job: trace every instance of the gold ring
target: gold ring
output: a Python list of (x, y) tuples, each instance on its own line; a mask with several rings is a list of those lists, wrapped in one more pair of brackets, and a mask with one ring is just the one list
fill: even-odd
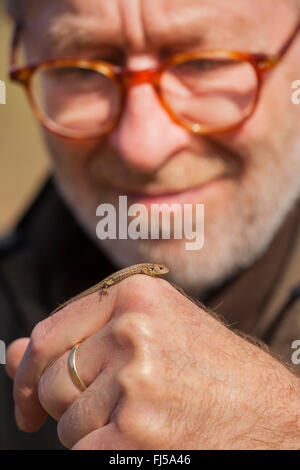
[(70, 353), (69, 360), (69, 366), (71, 375), (74, 383), (83, 391), (87, 389), (86, 385), (83, 382), (79, 376), (76, 366), (76, 353), (80, 343), (77, 343), (73, 348)]

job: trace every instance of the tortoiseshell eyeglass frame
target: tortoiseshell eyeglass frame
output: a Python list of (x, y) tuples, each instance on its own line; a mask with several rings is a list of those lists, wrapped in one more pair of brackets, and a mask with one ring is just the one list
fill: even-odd
[[(21, 22), (16, 23), (13, 34), (11, 50), (10, 69), (10, 78), (24, 86), (31, 105), (35, 114), (43, 126), (52, 133), (61, 137), (81, 140), (94, 139), (110, 132), (118, 123), (124, 107), (127, 88), (137, 85), (147, 83), (152, 85), (162, 106), (174, 122), (195, 134), (204, 135), (227, 132), (237, 129), (252, 116), (256, 109), (259, 99), (265, 75), (268, 71), (274, 69), (287, 52), (300, 30), (300, 18), (297, 24), (284, 44), (276, 54), (270, 55), (262, 53), (251, 53), (235, 51), (219, 50), (179, 53), (161, 62), (158, 68), (138, 71), (134, 71), (102, 61), (71, 59), (58, 59), (29, 64), (21, 67), (16, 65), (17, 49), (20, 43), (23, 26)], [(211, 127), (197, 123), (183, 122), (170, 108), (161, 92), (160, 84), (162, 75), (171, 68), (182, 63), (198, 59), (230, 59), (247, 62), (252, 66), (257, 78), (257, 87), (251, 109), (243, 119), (234, 125), (219, 127)], [(120, 94), (120, 109), (114, 120), (108, 124), (106, 128), (92, 135), (87, 135), (73, 130), (69, 132), (61, 129), (52, 121), (46, 118), (37, 107), (31, 91), (31, 80), (34, 73), (39, 69), (53, 67), (77, 67), (97, 71), (113, 80)]]

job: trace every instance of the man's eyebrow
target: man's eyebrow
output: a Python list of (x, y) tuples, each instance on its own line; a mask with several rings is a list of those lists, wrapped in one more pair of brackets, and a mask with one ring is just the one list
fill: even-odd
[[(77, 49), (82, 50), (91, 48), (95, 49), (105, 45), (113, 46), (121, 48), (128, 43), (121, 29), (113, 28), (105, 22), (102, 23), (91, 18), (86, 18), (83, 25), (82, 18), (77, 18), (72, 15), (65, 15), (52, 23), (43, 33), (43, 49), (46, 53), (50, 52), (53, 56), (64, 54)], [(148, 36), (148, 46), (159, 49), (162, 45), (164, 49), (176, 49), (192, 47), (201, 41), (202, 35), (199, 31), (194, 34), (187, 32), (179, 36), (176, 34), (168, 34), (163, 31), (155, 31), (153, 34)]]
[[(84, 17), (66, 13), (66, 14), (54, 17), (43, 31), (42, 48), (43, 55), (55, 57), (71, 54), (75, 51), (94, 50), (101, 47), (122, 48), (135, 46), (130, 41), (121, 25), (116, 22), (101, 21), (101, 19), (89, 16)], [(189, 27), (183, 23), (175, 24), (171, 21), (154, 28), (146, 26), (146, 41), (145, 48), (149, 47), (155, 50), (172, 51), (206, 47), (209, 46), (220, 46), (226, 43), (230, 44), (233, 36), (231, 28), (224, 29), (216, 36), (214, 28), (208, 27), (207, 21), (204, 22), (192, 16), (189, 20)], [(237, 42), (237, 35), (234, 36), (235, 42)], [(240, 27), (244, 24), (242, 20)]]
[(43, 50), (52, 54), (50, 55), (57, 55), (78, 49), (96, 48), (104, 44), (108, 44), (118, 46), (122, 45), (122, 38), (119, 30), (118, 33), (112, 26), (89, 17), (84, 19), (84, 27), (83, 24), (82, 17), (78, 18), (73, 15), (64, 15), (52, 21), (43, 34)]

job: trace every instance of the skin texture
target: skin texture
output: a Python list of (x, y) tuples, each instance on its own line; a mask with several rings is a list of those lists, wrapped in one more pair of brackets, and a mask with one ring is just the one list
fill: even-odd
[[(14, 380), (17, 423), (21, 429), (30, 432), (40, 428), (48, 413), (57, 419), (59, 438), (68, 448), (123, 449), (221, 449), (299, 448), (299, 380), (265, 350), (251, 344), (243, 337), (234, 333), (202, 307), (196, 305), (163, 280), (137, 275), (112, 286), (100, 302), (97, 293), (79, 299), (37, 325), (30, 338), (17, 341), (7, 350), (7, 371)], [(150, 85), (140, 85), (130, 89), (119, 126), (108, 136), (96, 142), (76, 143), (44, 134), (51, 153), (54, 174), (61, 192), (84, 227), (94, 236), (96, 223), (95, 210), (99, 202), (115, 203), (119, 194), (129, 195), (130, 202), (186, 201), (205, 203), (205, 248), (198, 253), (187, 253), (183, 247), (186, 240), (154, 241), (113, 241), (102, 246), (119, 266), (143, 262), (147, 259), (164, 263), (170, 268), (170, 278), (191, 293), (202, 294), (240, 267), (248, 265), (267, 247), (287, 212), (299, 195), (299, 107), (291, 105), (291, 84), (300, 74), (298, 38), (283, 62), (267, 79), (257, 113), (238, 131), (206, 138), (193, 136), (170, 120), (160, 106)], [(68, 56), (99, 57), (137, 70), (157, 65), (163, 56), (182, 50), (224, 48), (240, 50), (276, 52), (289, 34), (299, 12), (298, 4), (291, 0), (236, 0), (230, 3), (224, 0), (126, 0), (88, 0), (84, 3), (78, 0), (43, 2), (33, 0), (27, 4), (27, 26), (25, 37), (28, 60)], [(81, 393), (70, 379), (67, 368), (68, 357), (73, 345), (82, 340), (77, 353), (77, 369), (88, 389)], [(77, 35), (81, 26), (90, 33)], [(89, 38), (89, 44), (82, 44), (82, 38)], [(240, 328), (244, 322), (240, 311)]]

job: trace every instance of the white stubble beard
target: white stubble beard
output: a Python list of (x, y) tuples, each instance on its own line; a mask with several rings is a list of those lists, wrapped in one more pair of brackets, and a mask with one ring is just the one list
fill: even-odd
[(285, 157), (277, 155), (275, 159), (271, 148), (267, 153), (265, 148), (261, 151), (256, 149), (258, 154), (264, 155), (264, 161), (253, 161), (241, 183), (235, 198), (228, 203), (209, 223), (205, 220), (205, 241), (203, 249), (197, 252), (185, 250), (185, 240), (133, 240), (99, 241), (100, 245), (117, 266), (121, 267), (146, 261), (163, 263), (168, 266), (170, 270), (169, 279), (179, 285), (187, 292), (200, 298), (212, 287), (216, 287), (236, 272), (249, 266), (264, 253), (288, 214), (299, 198), (300, 190), (299, 178), (300, 170), (300, 135), (290, 147)]

